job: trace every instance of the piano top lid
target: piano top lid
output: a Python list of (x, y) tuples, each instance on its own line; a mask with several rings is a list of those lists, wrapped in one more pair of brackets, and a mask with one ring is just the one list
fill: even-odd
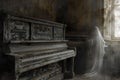
[(4, 17), (2, 18), (13, 19), (26, 22), (30, 22), (34, 23), (32, 22), (37, 23), (41, 23), (47, 25), (51, 25), (59, 27), (64, 27), (62, 26), (66, 27), (66, 24), (63, 24), (58, 22), (50, 21), (48, 20), (35, 18), (31, 17), (18, 15), (6, 12), (4, 12), (0, 11), (0, 16)]
[(66, 49), (68, 47), (66, 43), (50, 43), (46, 44), (30, 44), (32, 45), (19, 44), (15, 45), (17, 44), (11, 44), (9, 45), (10, 53), (18, 53), (25, 52), (29, 52), (32, 51), (30, 52), (36, 51), (40, 51), (41, 49), (41, 51), (45, 50), (49, 50), (62, 49)]
[(25, 44), (30, 43), (61, 43), (68, 42), (68, 40), (33, 40), (31, 41), (10, 41), (10, 43), (27, 43)]

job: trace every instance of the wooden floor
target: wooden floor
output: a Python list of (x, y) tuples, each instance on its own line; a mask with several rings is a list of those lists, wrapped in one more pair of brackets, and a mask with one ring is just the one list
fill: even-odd
[(116, 78), (114, 77), (115, 78), (111, 77), (104, 76), (104, 77), (99, 76), (93, 77), (89, 77), (81, 76), (77, 75), (77, 77), (76, 75), (74, 79), (68, 79), (71, 80), (120, 80), (120, 78)]

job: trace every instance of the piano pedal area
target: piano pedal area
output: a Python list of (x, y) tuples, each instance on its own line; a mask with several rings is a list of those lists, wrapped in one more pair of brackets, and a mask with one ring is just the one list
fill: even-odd
[(21, 75), (19, 80), (62, 80), (63, 78), (62, 67), (57, 63), (53, 63), (55, 64), (51, 64), (37, 69), (26, 72)]

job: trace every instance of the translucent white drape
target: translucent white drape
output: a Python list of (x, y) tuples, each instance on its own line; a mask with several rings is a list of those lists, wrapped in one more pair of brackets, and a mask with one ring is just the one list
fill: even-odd
[[(93, 36), (90, 43), (92, 43), (89, 45), (91, 45), (88, 52), (89, 54), (90, 55), (94, 56), (93, 57), (92, 63), (88, 63), (88, 64), (92, 64), (91, 70), (90, 68), (89, 71), (86, 71), (88, 72), (84, 75), (91, 77), (96, 75), (96, 73), (100, 72), (102, 66), (103, 60), (103, 59), (105, 52), (104, 48), (105, 46), (105, 42), (102, 36), (98, 27), (96, 27), (95, 29), (95, 33), (94, 31)], [(88, 56), (88, 60), (89, 58), (90, 56)], [(88, 62), (90, 62), (89, 60)]]

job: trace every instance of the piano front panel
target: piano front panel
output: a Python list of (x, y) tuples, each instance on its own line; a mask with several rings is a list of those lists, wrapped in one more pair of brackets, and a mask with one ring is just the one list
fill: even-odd
[(54, 30), (54, 39), (57, 40), (63, 40), (64, 38), (64, 31), (63, 27), (55, 27)]
[(11, 17), (9, 17), (8, 20), (7, 20), (3, 23), (5, 24), (4, 27), (5, 25), (4, 30), (4, 37), (5, 41), (9, 41), (7, 42), (12, 41), (10, 42), (15, 41), (33, 41), (38, 40), (36, 41), (40, 40), (38, 41), (43, 40), (62, 40), (60, 41), (64, 40), (64, 35), (65, 37), (64, 31), (65, 33), (64, 26), (65, 25), (58, 25), (60, 26), (49, 23), (51, 22), (46, 23), (44, 22), (40, 22), (33, 20), (33, 22), (28, 20), (24, 21), (24, 19), (16, 17), (15, 18)]
[(41, 24), (32, 24), (31, 29), (31, 39), (34, 40), (51, 40), (52, 38), (52, 27), (50, 26), (45, 25)]
[(8, 32), (7, 36), (8, 36), (6, 40), (15, 41), (22, 41), (29, 40), (29, 35), (30, 37), (29, 32), (29, 26), (30, 28), (29, 23), (20, 21), (13, 20), (9, 20), (8, 23), (9, 24), (5, 27), (8, 28), (4, 30), (8, 30), (5, 32)]

